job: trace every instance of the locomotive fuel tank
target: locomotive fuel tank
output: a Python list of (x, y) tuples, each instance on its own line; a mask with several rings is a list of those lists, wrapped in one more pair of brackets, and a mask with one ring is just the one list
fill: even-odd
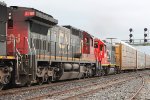
[(62, 66), (64, 67), (64, 71), (71, 71), (72, 69), (72, 65), (68, 63), (66, 63)]
[(79, 66), (80, 68), (79, 64), (73, 64), (73, 71), (75, 71), (79, 70)]

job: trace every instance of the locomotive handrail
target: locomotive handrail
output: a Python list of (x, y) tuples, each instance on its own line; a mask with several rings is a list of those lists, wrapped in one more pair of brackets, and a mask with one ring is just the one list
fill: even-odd
[(32, 56), (32, 51), (30, 45), (27, 37), (25, 37), (26, 42), (27, 40), (28, 46), (31, 54)]
[[(19, 76), (19, 60), (23, 60), (22, 59), (22, 57), (20, 53), (16, 47), (16, 38), (13, 39), (14, 45), (14, 56), (16, 57), (17, 61), (16, 68), (17, 80), (16, 81), (18, 82), (20, 77)], [(20, 59), (19, 58), (20, 56)], [(22, 62), (23, 61), (21, 61), (21, 62)], [(21, 65), (21, 64), (20, 63), (20, 65)], [(21, 66), (21, 68), (22, 68), (22, 67)]]
[(36, 55), (36, 51), (35, 46), (33, 40), (30, 42), (32, 42), (35, 53)]

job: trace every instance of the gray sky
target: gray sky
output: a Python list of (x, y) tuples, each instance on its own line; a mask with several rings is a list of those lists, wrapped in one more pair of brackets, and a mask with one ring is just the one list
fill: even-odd
[(136, 38), (143, 38), (144, 31), (143, 31), (146, 26), (150, 31), (150, 0), (4, 0), (7, 4), (9, 6), (13, 5), (22, 6), (32, 7), (52, 15), (54, 18), (58, 19), (59, 23), (59, 25), (64, 25), (69, 24), (76, 27), (87, 31), (91, 34), (98, 37), (103, 39), (109, 37), (115, 37), (119, 39), (128, 39), (129, 37), (129, 27), (133, 28), (134, 32), (133, 34), (135, 39)]
[[(17, 6), (33, 7), (34, 8), (42, 11), (47, 13), (51, 15), (59, 21), (59, 25), (71, 25), (73, 26), (89, 32), (91, 34), (99, 38), (104, 39), (109, 37), (113, 37), (117, 38), (121, 40), (125, 39), (129, 39), (129, 28), (133, 28), (134, 32), (133, 33), (135, 39), (143, 39), (144, 29), (145, 27), (149, 29), (150, 31), (150, 0), (2, 0), (6, 2), (8, 6), (16, 5)], [(140, 47), (138, 48), (142, 50), (146, 52), (150, 53), (150, 47)]]

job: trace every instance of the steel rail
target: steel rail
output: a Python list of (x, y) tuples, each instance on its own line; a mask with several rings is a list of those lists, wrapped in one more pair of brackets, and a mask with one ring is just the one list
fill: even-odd
[(135, 92), (131, 98), (128, 99), (130, 100), (134, 100), (139, 93), (142, 89), (144, 87), (145, 81), (144, 83), (144, 79), (141, 75), (142, 81), (142, 83), (138, 90)]
[(3, 90), (0, 92), (0, 96), (9, 95), (17, 94), (21, 94), (23, 92), (34, 90), (38, 90), (44, 88), (56, 86), (60, 85), (64, 85), (76, 82), (84, 82), (97, 79), (100, 77), (95, 77), (93, 78), (89, 78), (78, 80), (73, 80), (60, 82), (50, 83), (52, 84), (38, 85), (29, 87), (17, 88), (7, 90)]
[[(86, 88), (93, 86), (98, 86), (96, 85), (100, 86), (100, 88), (95, 90), (96, 91), (100, 90), (98, 89), (103, 89), (103, 88), (119, 83), (117, 84), (124, 82), (128, 80), (130, 80), (134, 78), (137, 78), (132, 76), (126, 76), (129, 78), (125, 78), (120, 80), (120, 78), (118, 79), (112, 79), (108, 82), (98, 83), (91, 84), (83, 86), (76, 87), (74, 88), (61, 91), (53, 93), (48, 93), (44, 95), (35, 97), (28, 99), (29, 100), (39, 100), (44, 99), (49, 96), (54, 96), (57, 95), (55, 96), (67, 93), (78, 90)], [(84, 95), (87, 94), (87, 95), (91, 93), (92, 92), (88, 92), (74, 96), (63, 99), (66, 100), (72, 100), (76, 99), (76, 97), (80, 96), (84, 94)]]

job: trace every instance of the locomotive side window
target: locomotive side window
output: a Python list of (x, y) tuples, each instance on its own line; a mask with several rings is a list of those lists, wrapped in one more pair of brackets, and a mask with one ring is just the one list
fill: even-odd
[(52, 42), (56, 42), (57, 41), (57, 37), (56, 32), (52, 32), (54, 33), (51, 33), (51, 40)]
[(94, 44), (94, 48), (98, 48), (98, 43), (96, 41)]
[(47, 35), (48, 31), (49, 28), (47, 26), (41, 25), (33, 22), (31, 23), (30, 24), (31, 27), (30, 28), (31, 32), (39, 33), (40, 34)]
[(14, 20), (10, 19), (8, 21), (8, 27), (9, 29), (13, 29), (13, 21)]
[(42, 49), (42, 46), (41, 48), (42, 44), (42, 40), (41, 39), (37, 39), (39, 40), (39, 49)]
[(87, 45), (89, 45), (89, 38), (85, 38), (84, 41), (86, 44)]
[(43, 42), (42, 47), (43, 45), (42, 49), (45, 50), (45, 46), (44, 48), (45, 44), (45, 39), (44, 41), (43, 39), (42, 44)]
[(51, 42), (48, 42), (48, 52), (52, 51), (51, 50)]
[(33, 39), (34, 46), (36, 49), (36, 39)]
[(46, 40), (43, 40), (43, 50), (46, 50)]
[(100, 51), (104, 50), (103, 49), (103, 45), (100, 45)]
[(32, 39), (31, 37), (30, 40), (30, 48), (33, 48)]
[(39, 49), (39, 41), (40, 40), (36, 39), (36, 49)]
[(91, 37), (91, 45), (93, 48), (93, 39)]
[(104, 47), (106, 53), (106, 44)]

